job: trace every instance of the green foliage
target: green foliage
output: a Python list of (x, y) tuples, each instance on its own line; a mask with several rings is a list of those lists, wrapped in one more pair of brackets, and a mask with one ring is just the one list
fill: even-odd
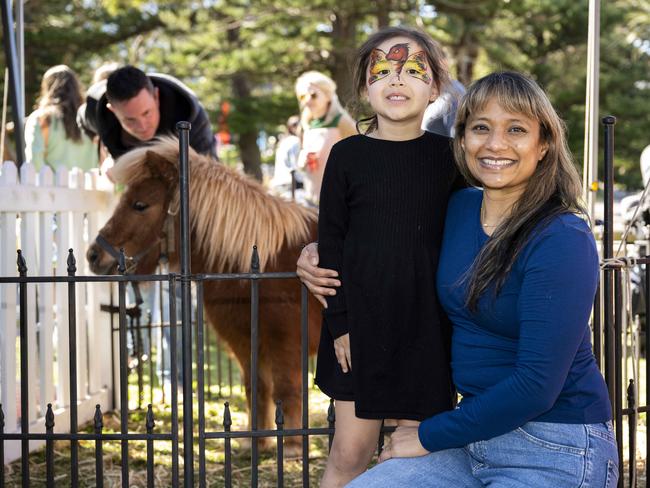
[[(337, 0), (205, 0), (190, 2), (130, 0), (30, 0), (25, 10), (26, 78), (27, 108), (34, 104), (41, 75), (49, 66), (63, 62), (76, 69), (87, 84), (94, 69), (107, 59), (131, 63), (144, 69), (169, 73), (185, 81), (197, 94), (208, 111), (216, 130), (221, 103), (228, 100), (232, 108), (226, 122), (234, 137), (247, 134), (242, 140), (254, 142), (257, 131), (274, 134), (290, 114), (298, 112), (293, 86), (296, 77), (310, 68), (330, 73), (339, 84), (339, 96), (349, 103), (350, 74), (355, 46), (381, 23), (421, 25), (447, 48), (454, 75), (467, 82), (495, 69), (514, 69), (530, 73), (545, 87), (569, 128), (570, 146), (579, 162), (583, 153), (584, 105), (588, 11), (588, 0), (390, 0), (370, 1)], [(612, 113), (618, 117), (616, 150), (618, 181), (630, 187), (639, 186), (638, 156), (650, 139), (650, 84), (650, 0), (614, 0), (601, 3), (601, 115)]]

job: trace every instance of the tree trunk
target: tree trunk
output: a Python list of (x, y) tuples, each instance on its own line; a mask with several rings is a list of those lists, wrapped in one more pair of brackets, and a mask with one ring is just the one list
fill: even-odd
[(341, 8), (333, 13), (332, 33), (333, 47), (329, 65), (332, 73), (333, 78), (337, 85), (337, 94), (343, 106), (345, 106), (351, 102), (354, 94), (353, 79), (353, 70), (356, 47), (356, 32), (358, 21), (358, 15), (354, 6), (347, 8)]
[(461, 37), (459, 43), (452, 47), (453, 56), (457, 63), (457, 78), (463, 85), (467, 86), (472, 82), (474, 75), (474, 69), (479, 52), (478, 40), (472, 35), (471, 31), (466, 30)]
[[(261, 156), (257, 141), (259, 133), (255, 127), (251, 126), (248, 130), (242, 131), (238, 136), (237, 144), (245, 172), (253, 176), (260, 181), (262, 180), (261, 161)], [(244, 105), (244, 101), (249, 99), (251, 94), (250, 84), (246, 74), (240, 71), (233, 74), (232, 79), (233, 97), (233, 102), (236, 108), (239, 102), (240, 106)], [(231, 49), (236, 49), (240, 42), (239, 31), (239, 27), (234, 27), (228, 30), (227, 36)]]
[[(259, 133), (253, 126), (250, 129), (240, 133), (238, 139), (237, 143), (245, 172), (253, 176), (260, 181), (262, 180), (261, 161), (261, 156), (257, 141)], [(237, 101), (249, 99), (251, 91), (249, 81), (244, 73), (240, 72), (234, 74), (232, 78), (234, 98), (234, 103), (237, 107)]]
[(389, 26), (389, 16), (392, 6), (392, 0), (378, 0), (376, 3), (377, 12), (376, 16), (377, 20), (377, 24), (378, 30)]

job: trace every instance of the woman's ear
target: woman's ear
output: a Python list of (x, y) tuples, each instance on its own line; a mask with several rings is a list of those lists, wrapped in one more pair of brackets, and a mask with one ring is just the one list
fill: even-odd
[(546, 143), (543, 143), (540, 149), (539, 161), (540, 161), (544, 158), (547, 153), (549, 148), (549, 144), (545, 142)]
[(435, 101), (439, 96), (439, 91), (436, 85), (434, 84), (432, 84), (432, 88), (431, 93), (429, 98), (429, 102), (431, 103)]

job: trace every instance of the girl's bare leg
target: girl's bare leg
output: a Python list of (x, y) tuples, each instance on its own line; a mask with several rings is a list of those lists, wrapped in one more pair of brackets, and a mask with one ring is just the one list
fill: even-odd
[(336, 421), (336, 429), (331, 449), (324, 474), (320, 484), (321, 488), (337, 488), (342, 487), (350, 481), (365, 471), (375, 451), (381, 425), (381, 420), (363, 419), (356, 417), (354, 407), (354, 402), (348, 401), (336, 401), (335, 405)]

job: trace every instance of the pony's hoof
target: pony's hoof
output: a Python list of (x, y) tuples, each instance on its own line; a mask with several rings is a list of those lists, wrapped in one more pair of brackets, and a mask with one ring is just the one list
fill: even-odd
[(285, 441), (284, 448), (284, 457), (288, 459), (302, 458), (302, 443), (293, 441)]
[[(275, 443), (272, 439), (268, 438), (257, 438), (257, 444), (259, 452), (270, 452), (275, 451)], [(239, 445), (238, 451), (245, 452), (250, 452), (252, 449), (252, 438), (241, 438), (237, 440)]]

